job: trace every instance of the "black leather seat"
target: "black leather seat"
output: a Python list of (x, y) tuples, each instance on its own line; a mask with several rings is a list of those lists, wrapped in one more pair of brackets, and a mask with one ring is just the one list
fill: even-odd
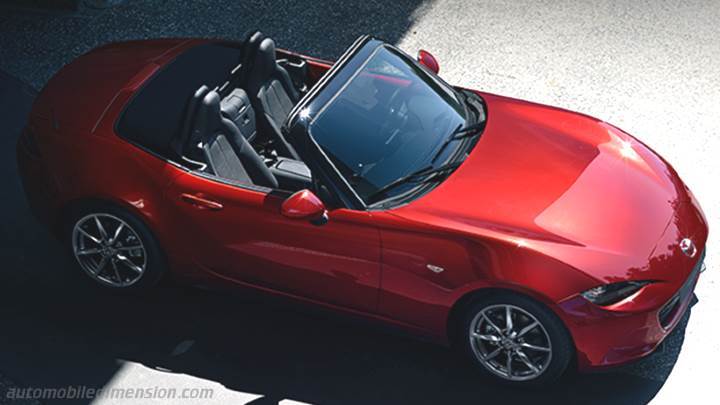
[(247, 183), (274, 188), (278, 188), (278, 182), (260, 157), (234, 123), (221, 115), (220, 106), (220, 95), (215, 91), (209, 91), (203, 98), (195, 117), (192, 134), (191, 144), (201, 144), (206, 160), (217, 176), (242, 183)]
[(193, 125), (197, 114), (198, 108), (205, 96), (210, 90), (206, 85), (201, 85), (191, 97), (186, 107), (185, 114), (180, 132), (177, 137), (173, 138), (171, 142), (171, 147), (174, 152), (179, 158), (188, 157), (192, 158), (192, 156), (186, 156), (190, 146), (188, 144), (192, 137)]
[(263, 133), (268, 134), (279, 154), (294, 159), (300, 159), (293, 147), (285, 139), (281, 130), (282, 125), (292, 109), (299, 100), (299, 93), (295, 88), (287, 71), (276, 63), (275, 44), (271, 38), (264, 38), (253, 55), (252, 47), (248, 48), (248, 52), (245, 56), (248, 60), (242, 74), (246, 81), (245, 88), (250, 97)]
[(239, 87), (243, 88), (247, 88), (248, 75), (254, 62), (255, 56), (261, 43), (266, 38), (258, 29), (247, 34), (243, 43), (240, 59), (241, 66), (238, 84)]
[(256, 120), (255, 113), (251, 105), (249, 98), (244, 90), (237, 88), (222, 100), (220, 106), (222, 115), (232, 121), (246, 139), (250, 142), (254, 140), (256, 133)]

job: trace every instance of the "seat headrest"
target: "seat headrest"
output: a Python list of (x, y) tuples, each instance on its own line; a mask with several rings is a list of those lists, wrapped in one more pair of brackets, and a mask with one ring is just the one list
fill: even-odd
[(238, 83), (239, 87), (246, 87), (250, 72), (254, 63), (255, 56), (260, 45), (260, 44), (265, 37), (258, 29), (254, 31), (250, 31), (245, 37), (240, 55), (240, 72), (238, 76)]
[(256, 133), (256, 122), (255, 113), (252, 107), (251, 102), (246, 92), (242, 89), (235, 89), (221, 101), (221, 109), (223, 116), (231, 120), (237, 127), (245, 138), (249, 140), (253, 139)]
[[(245, 37), (241, 54), (241, 59), (245, 58), (255, 51), (260, 43), (264, 39), (264, 35), (260, 30), (255, 30), (249, 32)], [(242, 59), (241, 62), (245, 62)]]
[(201, 103), (203, 98), (210, 89), (206, 86), (202, 84), (189, 99), (185, 113), (182, 126), (178, 135), (171, 142), (171, 147), (178, 156), (183, 156), (190, 140), (193, 127), (198, 108)]
[(253, 84), (263, 83), (268, 80), (275, 71), (277, 66), (276, 62), (275, 45), (274, 41), (270, 38), (265, 38), (260, 44), (256, 53), (255, 56), (248, 80), (248, 83)]
[(203, 98), (201, 103), (198, 109), (190, 140), (194, 144), (201, 142), (204, 137), (216, 131), (221, 127), (220, 104), (220, 95), (215, 91), (209, 91)]

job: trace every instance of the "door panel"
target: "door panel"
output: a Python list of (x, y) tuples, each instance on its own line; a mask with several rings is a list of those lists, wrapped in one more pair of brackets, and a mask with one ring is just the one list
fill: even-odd
[(330, 220), (326, 225), (316, 226), (304, 220), (288, 219), (280, 214), (280, 207), (286, 195), (257, 191), (224, 184), (190, 173), (178, 177), (168, 190), (167, 200), (177, 208), (187, 246), (194, 250), (193, 257), (201, 267), (231, 279), (298, 295), (329, 303), (372, 312), (376, 310), (379, 283), (380, 257), (379, 231), (372, 224), (371, 213), (342, 209), (332, 210), (329, 214)]

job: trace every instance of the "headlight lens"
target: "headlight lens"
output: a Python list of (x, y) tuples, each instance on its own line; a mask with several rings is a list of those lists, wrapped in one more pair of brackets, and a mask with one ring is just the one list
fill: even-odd
[(604, 306), (618, 302), (636, 292), (644, 286), (651, 283), (653, 281), (625, 281), (627, 282), (622, 282), (603, 285), (595, 287), (581, 293), (582, 296), (587, 300), (597, 305)]

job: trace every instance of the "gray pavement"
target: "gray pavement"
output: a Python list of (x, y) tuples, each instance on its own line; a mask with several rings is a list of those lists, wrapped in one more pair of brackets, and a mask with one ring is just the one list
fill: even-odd
[[(0, 180), (5, 200), (0, 215), (0, 251), (4, 265), (0, 271), (0, 372), (24, 387), (83, 385), (98, 387), (209, 387), (215, 390), (214, 403), (428, 403), (648, 403), (715, 404), (715, 366), (720, 360), (717, 319), (720, 307), (715, 229), (720, 227), (720, 200), (716, 186), (720, 171), (716, 156), (720, 151), (720, 40), (720, 6), (714, 1), (396, 1), (320, 2), (267, 1), (223, 2), (206, 0), (183, 4), (174, 1), (132, 2), (108, 10), (85, 10), (74, 14), (38, 13), (0, 9), (0, 69), (15, 79), (0, 79), (0, 120), (4, 128), (0, 142)], [(314, 312), (257, 298), (165, 286), (152, 296), (130, 300), (96, 291), (73, 274), (62, 249), (30, 218), (17, 181), (13, 145), (33, 95), (29, 87), (39, 88), (60, 66), (93, 47), (112, 40), (165, 36), (240, 37), (247, 29), (259, 27), (283, 47), (326, 58), (336, 58), (357, 35), (369, 32), (412, 52), (425, 47), (439, 58), (442, 77), (456, 84), (581, 111), (614, 123), (640, 138), (670, 161), (700, 200), (712, 228), (707, 267), (697, 291), (699, 302), (657, 353), (639, 363), (607, 373), (577, 376), (558, 388), (536, 392), (520, 392), (492, 384), (478, 376), (444, 349)], [(98, 400), (94, 403), (134, 403), (130, 401)], [(196, 400), (175, 401), (169, 403), (209, 403)], [(57, 401), (61, 403), (90, 403), (86, 401)]]

